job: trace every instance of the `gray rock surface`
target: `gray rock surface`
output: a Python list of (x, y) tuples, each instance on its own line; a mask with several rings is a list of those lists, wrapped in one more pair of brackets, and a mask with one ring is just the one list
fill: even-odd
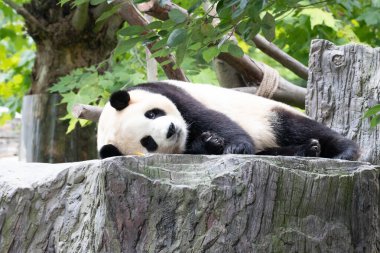
[(380, 168), (365, 163), (336, 160), (234, 155), (220, 156), (152, 155), (145, 157), (121, 157), (77, 163), (55, 164), (32, 164), (0, 160), (0, 252), (376, 252), (380, 252), (379, 186)]

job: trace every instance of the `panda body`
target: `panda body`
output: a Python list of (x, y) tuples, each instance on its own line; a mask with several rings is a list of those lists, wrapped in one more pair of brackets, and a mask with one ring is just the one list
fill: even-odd
[[(123, 95), (117, 94), (111, 96), (110, 102), (105, 107), (99, 121), (98, 134), (98, 147), (101, 157), (151, 152), (170, 153), (211, 154), (231, 153), (252, 154), (285, 155), (318, 156), (353, 160), (358, 158), (359, 150), (356, 144), (321, 124), (312, 120), (297, 110), (285, 104), (249, 94), (209, 85), (202, 85), (170, 80), (161, 82), (141, 84), (124, 91)], [(153, 110), (159, 112), (156, 118), (147, 117), (146, 113)]]

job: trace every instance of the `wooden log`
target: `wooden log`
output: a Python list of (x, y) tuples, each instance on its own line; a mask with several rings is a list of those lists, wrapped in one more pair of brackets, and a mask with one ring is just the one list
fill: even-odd
[(100, 115), (102, 111), (102, 108), (97, 106), (86, 105), (82, 104), (75, 104), (73, 107), (72, 113), (74, 117), (81, 119), (86, 119), (91, 121), (96, 122), (99, 120)]
[(380, 65), (380, 48), (372, 48), (365, 45), (355, 44), (351, 44), (343, 46), (336, 46), (330, 42), (323, 40), (313, 40), (310, 53), (308, 86), (306, 100), (306, 111), (308, 115), (320, 122), (334, 129), (345, 136), (356, 141), (361, 148), (361, 160), (370, 162), (374, 164), (380, 164), (380, 124), (375, 128), (371, 128), (368, 119), (362, 119), (363, 115), (368, 108), (380, 103), (380, 77), (379, 73)]
[(364, 163), (325, 159), (228, 155), (223, 156), (152, 155), (145, 157), (129, 156), (71, 164), (46, 164), (14, 163), (0, 160), (0, 252), (198, 252), (343, 252), (377, 252), (380, 248), (379, 202), (380, 198), (379, 188), (380, 168)]

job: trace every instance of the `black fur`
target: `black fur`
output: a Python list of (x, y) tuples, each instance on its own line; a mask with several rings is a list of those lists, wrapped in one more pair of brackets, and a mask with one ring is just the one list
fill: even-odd
[(100, 158), (102, 159), (115, 156), (121, 156), (123, 155), (119, 150), (118, 148), (111, 144), (106, 144), (108, 145), (105, 145), (100, 149), (99, 154)]
[(163, 110), (156, 108), (155, 107), (154, 109), (147, 111), (144, 116), (150, 119), (155, 119), (159, 117), (165, 116), (166, 114)]
[(112, 107), (119, 111), (122, 110), (127, 107), (129, 103), (130, 97), (128, 92), (124, 90), (120, 90), (120, 91), (115, 92), (111, 95), (110, 99), (110, 103)]
[(314, 157), (319, 157), (321, 152), (321, 147), (318, 140), (314, 139), (310, 139), (307, 144), (295, 145), (291, 145), (283, 147), (279, 147), (269, 148), (265, 150), (258, 153), (256, 154), (259, 155), (269, 155), (276, 156), (280, 155), (285, 156), (293, 156)]
[(168, 139), (174, 135), (177, 131), (177, 130), (174, 124), (172, 123), (171, 123), (168, 129), (168, 131), (166, 137)]
[(307, 144), (312, 139), (318, 139), (320, 146), (320, 156), (328, 158), (351, 160), (357, 160), (359, 156), (359, 148), (357, 144), (351, 140), (345, 138), (336, 132), (320, 123), (305, 117), (293, 113), (280, 108), (275, 108), (276, 116), (273, 117), (272, 122), (272, 126), (275, 131), (278, 145), (282, 147)]
[(140, 142), (149, 152), (153, 152), (157, 150), (158, 146), (154, 139), (150, 136), (144, 136), (146, 137), (142, 138)]
[(211, 154), (215, 153), (215, 149), (207, 150), (204, 142), (201, 137), (203, 133), (208, 132), (216, 133), (221, 138), (224, 140), (224, 148), (218, 154), (226, 153), (249, 154), (254, 154), (255, 150), (253, 142), (250, 137), (240, 126), (225, 115), (219, 112), (208, 109), (200, 103), (184, 90), (175, 86), (162, 83), (145, 83), (130, 88), (129, 90), (138, 89), (142, 89), (153, 93), (157, 93), (166, 96), (174, 103), (189, 126), (189, 135), (187, 141), (186, 149), (185, 153), (192, 154)]

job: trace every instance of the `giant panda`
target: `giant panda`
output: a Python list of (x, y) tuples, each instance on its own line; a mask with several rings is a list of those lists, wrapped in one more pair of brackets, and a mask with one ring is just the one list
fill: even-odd
[(355, 160), (359, 158), (359, 149), (356, 143), (342, 136), (325, 126), (309, 118), (295, 108), (279, 102), (254, 95), (210, 85), (169, 80), (165, 81), (145, 83), (113, 93), (103, 110), (98, 123), (98, 150), (101, 158), (123, 155), (153, 153), (218, 154), (248, 154), (322, 157), (338, 159)]

